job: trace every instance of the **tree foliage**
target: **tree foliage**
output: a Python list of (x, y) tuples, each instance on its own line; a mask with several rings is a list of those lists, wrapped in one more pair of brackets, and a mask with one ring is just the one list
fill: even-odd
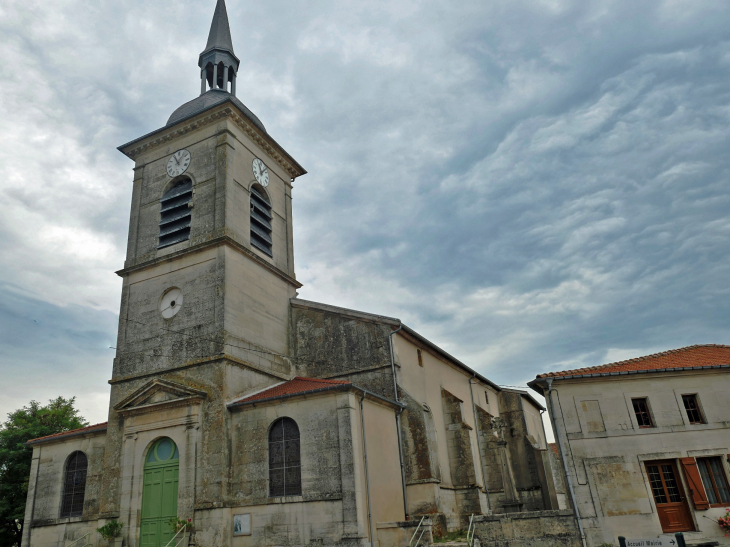
[(75, 397), (68, 399), (59, 397), (44, 406), (33, 400), (26, 406), (8, 414), (8, 420), (0, 426), (0, 547), (20, 547), (33, 448), (24, 445), (28, 440), (83, 427), (88, 424), (75, 407)]

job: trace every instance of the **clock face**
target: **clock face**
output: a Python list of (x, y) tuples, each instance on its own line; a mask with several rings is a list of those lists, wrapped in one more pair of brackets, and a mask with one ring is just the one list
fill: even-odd
[(180, 311), (183, 303), (183, 296), (182, 292), (179, 288), (175, 287), (167, 290), (163, 295), (159, 304), (159, 310), (164, 319), (170, 319)]
[(269, 182), (269, 172), (262, 160), (256, 158), (253, 162), (253, 172), (256, 179), (258, 183), (264, 187), (268, 186)]
[(169, 159), (167, 165), (167, 174), (171, 177), (175, 177), (184, 173), (190, 164), (191, 156), (190, 152), (184, 149), (181, 149), (174, 153)]

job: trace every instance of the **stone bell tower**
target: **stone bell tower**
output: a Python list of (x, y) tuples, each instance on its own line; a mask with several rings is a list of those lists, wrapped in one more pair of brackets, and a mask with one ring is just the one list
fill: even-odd
[[(117, 347), (114, 363), (101, 511), (109, 516), (119, 512), (123, 441), (129, 430), (131, 401), (139, 408), (175, 399), (197, 400), (201, 426), (202, 473), (216, 476), (216, 456), (205, 453), (206, 442), (222, 431), (226, 419), (225, 400), (246, 390), (291, 378), (293, 371), (289, 357), (289, 303), (300, 285), (295, 279), (292, 227), (292, 184), (305, 171), (268, 133), (260, 120), (236, 97), (236, 82), (240, 61), (234, 54), (225, 2), (218, 0), (206, 47), (199, 57), (201, 95), (176, 109), (163, 127), (119, 147), (135, 164), (127, 253), (124, 268), (117, 272), (123, 280)], [(220, 479), (210, 481), (198, 503), (214, 503), (220, 496)]]

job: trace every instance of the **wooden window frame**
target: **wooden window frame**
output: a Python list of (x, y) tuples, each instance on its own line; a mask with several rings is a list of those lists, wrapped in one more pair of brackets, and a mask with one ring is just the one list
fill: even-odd
[[(645, 429), (656, 428), (656, 423), (653, 417), (650, 406), (648, 397), (632, 397), (631, 400), (632, 409), (638, 426), (641, 429)], [(642, 402), (645, 406), (645, 413), (649, 421), (649, 425), (642, 425), (639, 420), (639, 414), (636, 409), (634, 405), (635, 402)]]
[[(721, 498), (716, 481), (715, 475), (712, 470), (712, 468), (705, 460), (717, 459), (720, 464), (720, 468), (723, 474), (722, 478), (730, 490), (730, 482), (728, 481), (727, 472), (724, 465), (722, 456), (707, 456), (705, 457), (699, 457), (695, 458), (699, 471), (700, 461), (703, 461), (703, 464), (707, 466), (709, 473), (708, 473), (716, 499), (721, 500)], [(726, 502), (718, 501), (718, 503), (709, 503), (710, 508), (727, 507), (730, 503), (730, 502)], [(707, 490), (707, 486), (705, 484), (703, 479), (702, 484), (705, 490)], [(709, 501), (709, 495), (708, 497), (708, 503)], [(700, 472), (700, 477), (702, 476)]]
[[(706, 424), (707, 422), (697, 393), (691, 393), (689, 394), (681, 394), (682, 401), (686, 415), (690, 425), (697, 425)], [(692, 399), (696, 408), (690, 410), (687, 406), (687, 400), (684, 398), (692, 398)], [(690, 412), (695, 411), (699, 417), (699, 421), (693, 421), (692, 417)]]

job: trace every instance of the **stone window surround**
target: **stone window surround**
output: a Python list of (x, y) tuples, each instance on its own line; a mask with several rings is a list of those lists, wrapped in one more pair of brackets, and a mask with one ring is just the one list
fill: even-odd
[[(700, 426), (706, 426), (709, 422), (702, 401), (703, 399), (697, 389), (691, 390), (675, 388), (673, 391), (683, 422), (686, 427), (694, 429)], [(703, 423), (691, 423), (687, 414), (682, 397), (684, 395), (695, 395), (700, 413), (703, 419)]]

